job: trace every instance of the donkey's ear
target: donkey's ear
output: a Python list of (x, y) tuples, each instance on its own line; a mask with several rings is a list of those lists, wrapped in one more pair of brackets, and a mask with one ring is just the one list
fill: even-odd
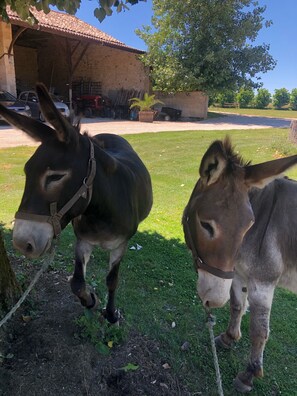
[(226, 167), (227, 161), (223, 147), (221, 141), (215, 141), (208, 149), (204, 155), (201, 162), (199, 170), (200, 176), (204, 184), (209, 185), (215, 183), (218, 179)]
[(68, 144), (73, 141), (77, 142), (78, 138), (78, 134), (76, 129), (73, 126), (61, 113), (56, 107), (53, 102), (51, 98), (45, 85), (41, 83), (36, 83), (36, 91), (39, 99), (40, 107), (45, 118), (47, 122), (51, 124), (54, 128), (56, 132), (57, 137), (59, 141)]
[(264, 187), (273, 180), (279, 177), (282, 177), (283, 172), (284, 172), (293, 166), (297, 164), (297, 155), (278, 159), (259, 164), (246, 166), (245, 169), (245, 182), (248, 187), (255, 187), (262, 188)]
[(11, 125), (21, 130), (26, 133), (32, 138), (37, 141), (44, 141), (48, 139), (53, 136), (54, 130), (45, 124), (44, 124), (31, 118), (17, 113), (8, 109), (4, 106), (0, 104), (0, 115)]

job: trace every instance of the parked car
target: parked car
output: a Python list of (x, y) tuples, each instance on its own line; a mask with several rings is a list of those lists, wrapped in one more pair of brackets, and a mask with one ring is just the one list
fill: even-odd
[[(19, 94), (19, 100), (23, 103), (29, 106), (31, 110), (32, 117), (38, 119), (43, 122), (45, 121), (44, 117), (40, 109), (37, 95), (35, 91), (24, 91)], [(66, 117), (70, 116), (70, 111), (68, 106), (60, 99), (55, 95), (51, 94), (51, 97), (57, 109)]]
[[(20, 114), (28, 116), (31, 116), (31, 112), (30, 107), (22, 102), (20, 102), (17, 98), (7, 91), (1, 90), (0, 91), (0, 103), (5, 106), (9, 109), (14, 111)], [(2, 119), (1, 116), (0, 119)]]

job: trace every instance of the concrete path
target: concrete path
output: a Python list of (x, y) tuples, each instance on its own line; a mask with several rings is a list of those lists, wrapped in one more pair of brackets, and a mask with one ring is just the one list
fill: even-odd
[[(92, 119), (83, 118), (81, 131), (87, 131), (92, 136), (99, 133), (114, 133), (122, 135), (139, 133), (152, 132), (177, 131), (196, 130), (229, 130), (275, 128), (289, 128), (291, 120), (287, 119), (251, 116), (233, 115), (228, 115), (222, 114), (222, 117), (219, 117), (202, 121), (189, 122), (177, 121), (179, 122), (156, 121), (152, 123), (142, 123), (135, 121), (104, 119), (100, 118)], [(21, 145), (31, 145), (29, 146), (39, 145), (39, 142), (35, 142), (24, 133), (9, 126), (2, 123), (0, 126), (0, 148), (20, 146)]]

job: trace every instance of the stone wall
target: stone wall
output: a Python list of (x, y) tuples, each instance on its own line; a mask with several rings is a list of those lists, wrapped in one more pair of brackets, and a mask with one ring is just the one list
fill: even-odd
[(108, 47), (92, 45), (88, 50), (85, 57), (81, 61), (75, 74), (75, 78), (79, 79), (83, 77), (95, 81), (102, 81), (102, 92), (104, 95), (112, 97), (115, 90), (118, 90), (122, 88), (127, 90), (134, 89), (147, 92), (149, 89), (149, 79), (145, 69), (141, 61), (138, 59), (139, 55), (137, 54)]
[[(113, 99), (114, 92), (122, 88), (149, 91), (149, 80), (148, 75), (142, 63), (138, 58), (139, 55), (134, 53), (104, 46), (91, 44), (75, 70), (73, 81), (86, 81), (101, 82), (102, 90), (103, 95), (109, 96)], [(47, 46), (40, 50), (38, 55), (39, 73), (40, 78), (48, 87), (52, 87), (54, 91), (62, 95), (67, 96), (68, 90), (69, 74), (66, 55), (62, 47), (55, 44), (54, 39)], [(80, 45), (80, 49), (73, 58), (72, 63), (76, 63), (83, 47)]]
[(182, 118), (194, 118), (205, 119), (207, 118), (208, 104), (208, 96), (203, 93), (204, 92), (197, 91), (193, 92), (187, 93), (182, 92), (174, 94), (166, 95), (159, 92), (155, 96), (164, 103), (162, 106), (171, 107), (182, 111)]

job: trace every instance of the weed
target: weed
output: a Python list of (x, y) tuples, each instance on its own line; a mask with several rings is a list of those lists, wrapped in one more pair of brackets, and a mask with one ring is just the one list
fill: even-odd
[(81, 335), (84, 339), (88, 339), (96, 348), (100, 353), (104, 355), (108, 355), (110, 351), (114, 346), (118, 345), (123, 342), (126, 337), (126, 330), (123, 326), (111, 325), (104, 319), (99, 311), (94, 312), (90, 310), (85, 309), (83, 314), (76, 322), (79, 326), (81, 330)]

